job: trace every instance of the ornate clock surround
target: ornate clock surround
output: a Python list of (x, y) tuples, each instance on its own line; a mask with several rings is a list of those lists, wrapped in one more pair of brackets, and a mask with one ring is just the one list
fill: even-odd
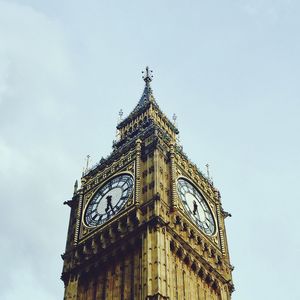
[(131, 151), (125, 155), (123, 155), (118, 159), (113, 160), (110, 162), (106, 160), (102, 160), (99, 164), (95, 169), (90, 171), (83, 179), (85, 188), (82, 193), (80, 201), (81, 203), (82, 211), (80, 217), (77, 222), (78, 233), (77, 240), (74, 242), (80, 243), (90, 236), (90, 235), (103, 230), (108, 227), (110, 223), (112, 223), (114, 218), (109, 219), (108, 221), (101, 225), (93, 228), (85, 226), (84, 221), (84, 217), (85, 209), (87, 205), (91, 200), (93, 196), (100, 187), (111, 179), (120, 174), (129, 174), (133, 177), (134, 183), (134, 192), (131, 198), (127, 202), (121, 211), (117, 213), (121, 215), (127, 211), (136, 204), (136, 195), (138, 186), (136, 180), (136, 176), (137, 172), (136, 167), (136, 162), (137, 156), (135, 151)]

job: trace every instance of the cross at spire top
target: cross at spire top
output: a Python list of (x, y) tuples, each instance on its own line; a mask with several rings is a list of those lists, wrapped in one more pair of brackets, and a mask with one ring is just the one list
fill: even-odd
[(152, 80), (153, 76), (153, 74), (152, 76), (153, 71), (148, 69), (150, 68), (147, 66), (146, 65), (146, 70), (141, 72), (144, 74), (142, 77), (144, 80), (147, 86)]

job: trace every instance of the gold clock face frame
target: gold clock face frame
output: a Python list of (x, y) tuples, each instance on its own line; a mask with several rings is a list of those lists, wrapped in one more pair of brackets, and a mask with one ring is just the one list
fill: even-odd
[(177, 179), (177, 191), (180, 198), (183, 204), (185, 210), (194, 223), (200, 228), (202, 232), (209, 236), (213, 236), (216, 231), (216, 222), (213, 214), (206, 200), (202, 194), (197, 187), (185, 178), (182, 177)]
[(131, 174), (125, 173), (120, 173), (104, 182), (96, 191), (86, 205), (83, 216), (83, 220), (85, 225), (90, 228), (94, 228), (99, 226), (105, 223), (118, 213), (124, 206), (128, 200), (132, 196), (134, 188), (134, 178)]

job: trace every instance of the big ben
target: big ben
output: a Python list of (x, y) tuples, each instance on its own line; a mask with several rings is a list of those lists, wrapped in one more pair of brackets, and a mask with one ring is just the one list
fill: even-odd
[(224, 220), (228, 215), (222, 208), (220, 193), (189, 159), (180, 146), (177, 137), (179, 132), (174, 123), (170, 121), (162, 111), (156, 101), (150, 84), (152, 80), (151, 72), (147, 67), (143, 77), (145, 85), (141, 99), (129, 115), (117, 124), (118, 137), (109, 156), (100, 160), (98, 164), (82, 174), (80, 188), (76, 182), (72, 199), (65, 202), (70, 208), (70, 217), (65, 254), (61, 255), (64, 261), (62, 277), (65, 287), (64, 300), (215, 300), (229, 300), (234, 289), (232, 281), (232, 267), (230, 263)]

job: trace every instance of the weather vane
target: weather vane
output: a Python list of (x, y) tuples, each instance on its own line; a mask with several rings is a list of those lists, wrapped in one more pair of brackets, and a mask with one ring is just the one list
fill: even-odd
[(141, 72), (143, 73), (141, 74), (145, 74), (142, 77), (146, 83), (148, 83), (152, 81), (153, 75), (152, 76), (153, 71), (148, 69), (150, 68), (147, 66), (146, 65), (146, 70)]

